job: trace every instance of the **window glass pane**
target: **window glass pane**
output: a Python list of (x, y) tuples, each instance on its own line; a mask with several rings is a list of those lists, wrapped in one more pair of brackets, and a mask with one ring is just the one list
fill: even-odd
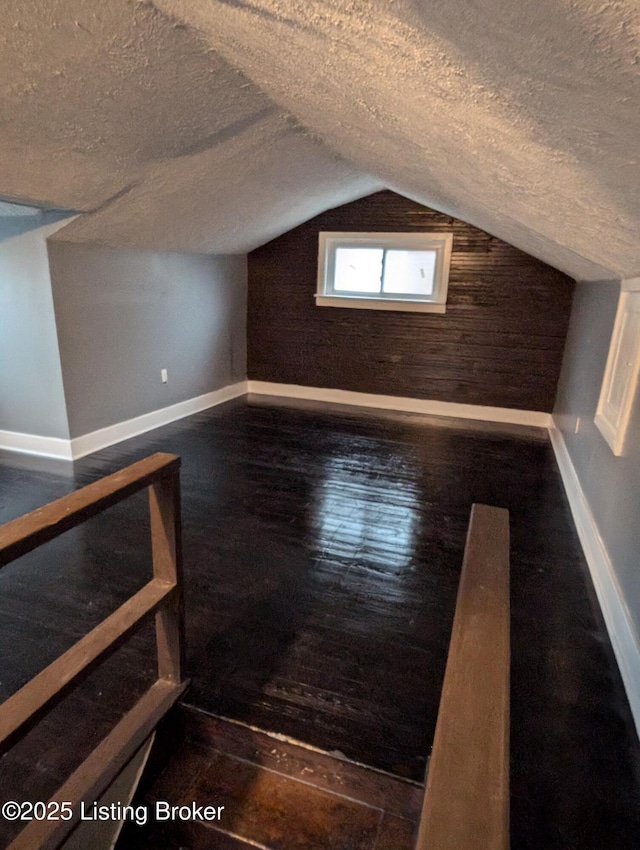
[(383, 250), (378, 248), (344, 248), (338, 247), (335, 252), (334, 291), (347, 291), (356, 292), (379, 293), (381, 289), (381, 279)]
[(387, 250), (386, 254), (383, 287), (383, 292), (388, 293), (428, 296), (433, 295), (436, 258), (436, 251)]

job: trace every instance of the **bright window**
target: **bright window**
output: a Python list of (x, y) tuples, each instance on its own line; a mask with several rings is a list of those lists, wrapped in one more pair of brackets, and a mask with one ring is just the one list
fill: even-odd
[(401, 234), (391, 233), (320, 233), (319, 249), (317, 305), (324, 306), (432, 312), (445, 313), (452, 238), (451, 234), (423, 233)]
[(623, 283), (605, 372), (595, 419), (596, 424), (616, 456), (623, 456), (625, 440), (640, 377), (640, 277)]

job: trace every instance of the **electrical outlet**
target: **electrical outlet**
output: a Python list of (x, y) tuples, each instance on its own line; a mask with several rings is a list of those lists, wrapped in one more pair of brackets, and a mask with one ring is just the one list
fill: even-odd
[(168, 374), (167, 369), (162, 369), (161, 372), (161, 379), (162, 383), (167, 383), (168, 379)]

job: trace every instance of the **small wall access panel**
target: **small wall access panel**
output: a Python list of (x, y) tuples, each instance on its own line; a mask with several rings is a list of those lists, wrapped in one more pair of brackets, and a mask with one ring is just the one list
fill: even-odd
[(616, 456), (623, 455), (626, 432), (630, 419), (640, 371), (640, 277), (623, 283), (606, 367), (599, 401), (595, 419), (595, 423)]

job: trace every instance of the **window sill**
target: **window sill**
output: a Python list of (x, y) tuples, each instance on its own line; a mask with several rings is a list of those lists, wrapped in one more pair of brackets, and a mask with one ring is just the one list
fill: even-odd
[(315, 294), (316, 306), (345, 308), (350, 309), (363, 309), (444, 314), (446, 310), (446, 304), (421, 301), (364, 298), (349, 296), (331, 296)]

